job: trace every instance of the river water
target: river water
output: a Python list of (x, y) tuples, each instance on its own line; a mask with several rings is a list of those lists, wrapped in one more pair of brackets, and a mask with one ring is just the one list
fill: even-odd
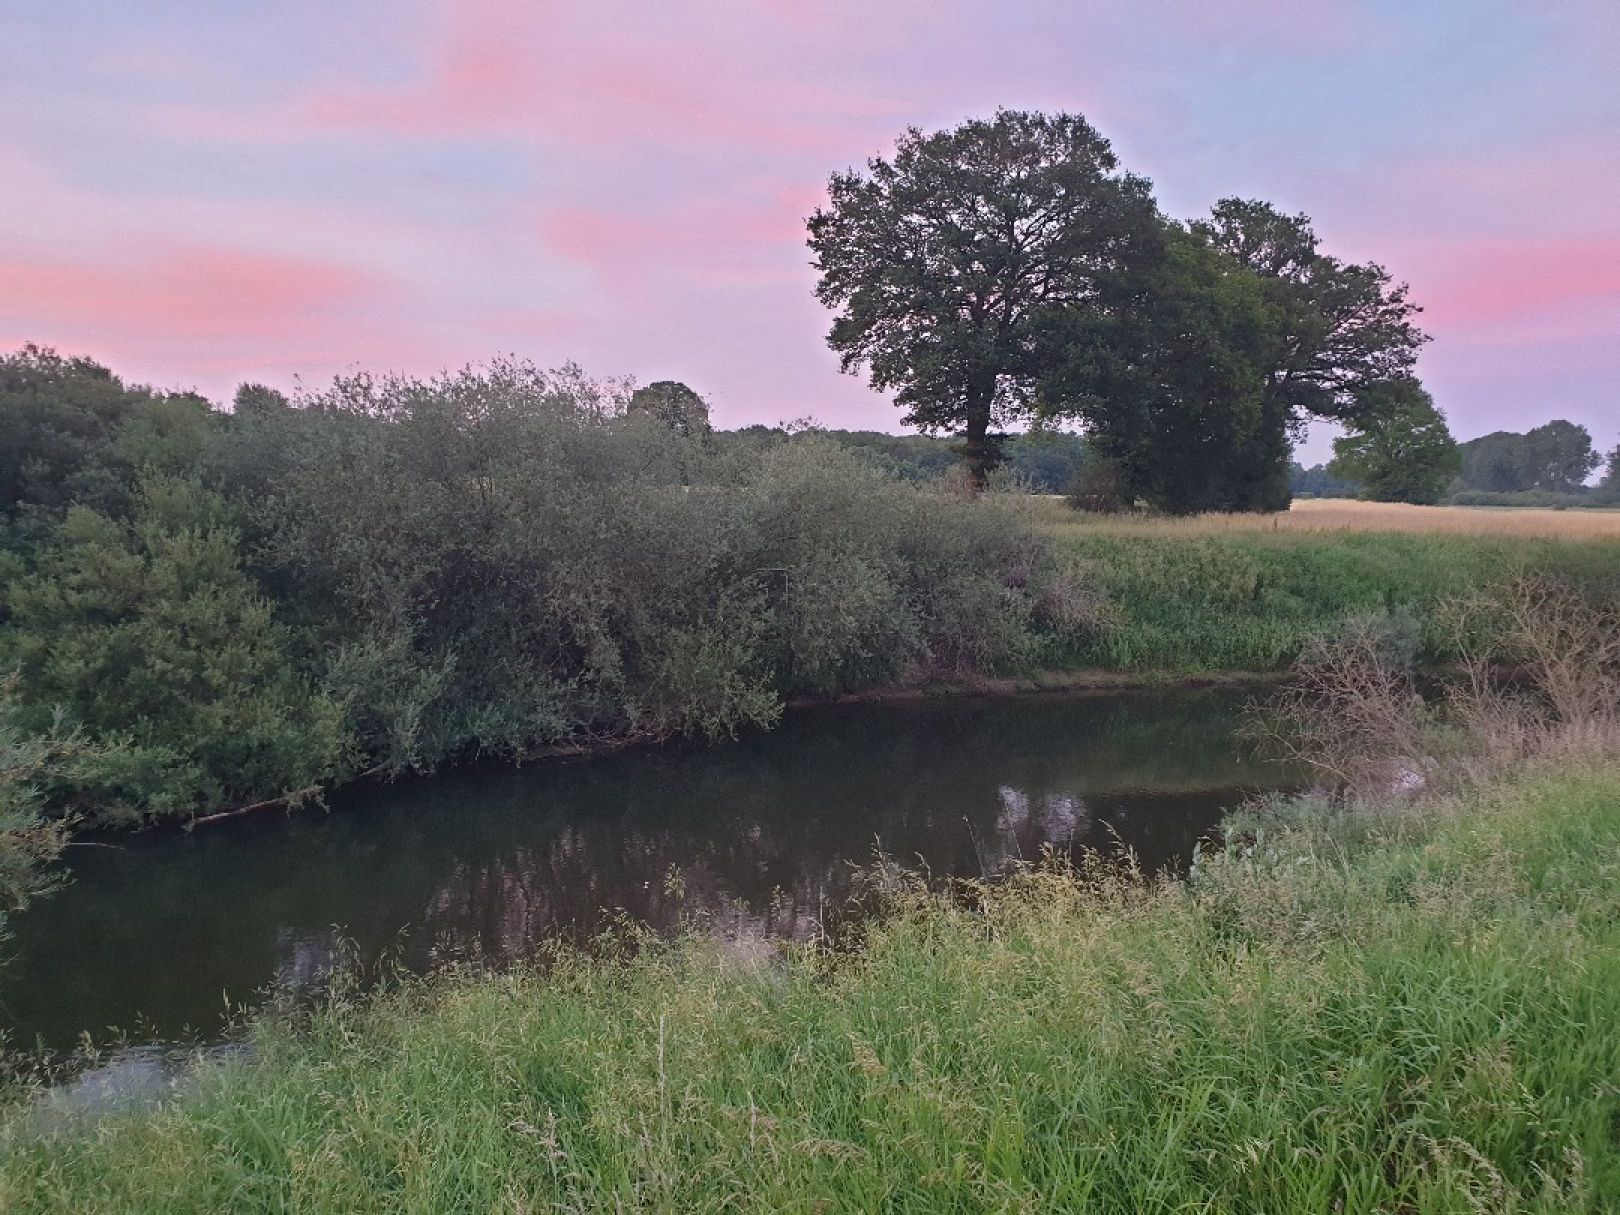
[(335, 966), (395, 961), (418, 971), (450, 959), (517, 959), (547, 937), (592, 938), (623, 914), (665, 930), (692, 923), (745, 944), (767, 936), (808, 936), (848, 894), (852, 867), (881, 856), (940, 875), (989, 876), (1044, 849), (1131, 848), (1145, 869), (1182, 867), (1226, 811), (1257, 792), (1297, 785), (1298, 775), (1259, 757), (1236, 734), (1248, 693), (1211, 691), (897, 701), (796, 710), (775, 731), (722, 745), (655, 748), (578, 762), (478, 769), (344, 792), (325, 808), (261, 815), (194, 830), (98, 840), (70, 851), (70, 884), (16, 916), (0, 970), (0, 1022), (15, 1047), (69, 1048), (86, 1032), (96, 1041), (173, 1042), (217, 1037), (228, 1006), (251, 1005), (271, 994), (319, 991)]

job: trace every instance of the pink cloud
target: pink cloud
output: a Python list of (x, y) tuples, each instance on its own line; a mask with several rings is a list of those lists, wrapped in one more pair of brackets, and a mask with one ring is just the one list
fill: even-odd
[(1593, 237), (1612, 239), (1620, 228), (1613, 199), (1620, 195), (1620, 160), (1610, 133), (1573, 132), (1484, 150), (1447, 150), (1391, 154), (1329, 173), (1308, 174), (1300, 179), (1300, 196), (1325, 201), (1310, 208), (1314, 215), (1332, 206), (1357, 242), (1393, 265), (1397, 257), (1419, 256), (1436, 242), (1447, 244), (1463, 239), (1492, 238), (1509, 231), (1519, 240), (1569, 241)]
[(1403, 261), (1403, 273), (1409, 271), (1415, 283), (1423, 284), (1418, 296), (1433, 322), (1463, 326), (1510, 318), (1528, 319), (1535, 314), (1612, 296), (1620, 301), (1620, 238), (1579, 240), (1485, 240), (1434, 245), (1413, 253)]
[(154, 252), (140, 261), (114, 265), (15, 260), (0, 264), (0, 277), (13, 308), (26, 301), (27, 311), (8, 318), (8, 327), (33, 322), (82, 326), (99, 332), (204, 337), (290, 335), (311, 330), (323, 315), (378, 298), (385, 286), (380, 276), (345, 265), (302, 258), (267, 256), (231, 249), (177, 248)]
[(645, 258), (673, 261), (684, 254), (699, 254), (729, 260), (754, 256), (759, 248), (803, 245), (806, 218), (825, 198), (823, 190), (782, 189), (753, 206), (743, 199), (692, 197), (656, 211), (653, 217), (614, 213), (588, 207), (555, 207), (540, 220), (540, 236), (548, 248), (576, 260), (589, 263), (620, 262)]
[(552, 4), (515, 3), (511, 0), (465, 0), (441, 8), (433, 28), (419, 37), (419, 79), (401, 86), (357, 88), (346, 83), (293, 99), (274, 122), (299, 130), (375, 130), (414, 136), (485, 134), (527, 136), (599, 147), (656, 140), (664, 146), (715, 148), (724, 146), (811, 150), (826, 154), (847, 144), (838, 129), (879, 114), (889, 121), (906, 103), (864, 82), (800, 83), (805, 65), (797, 44), (810, 27), (825, 22), (808, 11), (688, 9), (679, 15), (639, 4), (620, 5), (619, 18)]

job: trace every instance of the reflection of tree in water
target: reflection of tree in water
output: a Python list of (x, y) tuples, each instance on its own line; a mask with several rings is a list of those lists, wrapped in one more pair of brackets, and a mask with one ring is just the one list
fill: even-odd
[(1000, 877), (1015, 863), (1037, 859), (1045, 848), (1052, 847), (1068, 853), (1091, 832), (1092, 826), (1090, 812), (1083, 798), (1071, 791), (1055, 790), (1031, 792), (1004, 785), (998, 789), (999, 807), (995, 815), (993, 832), (982, 837), (975, 833), (974, 841), (982, 877)]
[(317, 991), (325, 985), (340, 961), (342, 950), (339, 934), (331, 928), (307, 933), (284, 928), (276, 934), (276, 950), (278, 958), (273, 984), (277, 989), (293, 992)]
[[(851, 891), (851, 867), (883, 855), (941, 876), (998, 876), (1012, 863), (1035, 861), (1048, 846), (1065, 853), (1130, 846), (1148, 870), (1183, 864), (1222, 810), (1242, 800), (1243, 790), (1226, 785), (1186, 788), (1188, 771), (1242, 775), (1228, 734), (1230, 713), (1213, 732), (1208, 714), (1134, 717), (1108, 704), (1083, 706), (1078, 717), (1050, 704), (1025, 712), (936, 711), (911, 717), (882, 717), (879, 731), (850, 730), (848, 715), (804, 726), (790, 749), (776, 744), (649, 759), (640, 779), (627, 784), (623, 768), (608, 764), (569, 772), (566, 797), (557, 797), (551, 832), (459, 841), (457, 863), (443, 869), (416, 912), (408, 961), (424, 966), (437, 956), (519, 957), (556, 935), (584, 944), (625, 917), (666, 932), (695, 924), (724, 937), (806, 937)], [(1145, 778), (1146, 755), (1171, 736), (1178, 737), (1170, 789), (1131, 789)], [(1108, 760), (1123, 752), (1128, 776)], [(522, 821), (509, 809), (499, 822)]]
[[(584, 944), (625, 918), (668, 932), (689, 925), (732, 939), (780, 937), (803, 940), (813, 934), (820, 908), (843, 887), (838, 859), (824, 857), (818, 866), (792, 854), (771, 832), (756, 828), (726, 839), (697, 840), (674, 832), (621, 831), (616, 824), (575, 825), (543, 844), (522, 847), (479, 863), (458, 863), (431, 894), (413, 934), (413, 960), (427, 961), (422, 951), (430, 947), (434, 955), (505, 960), (523, 956), (544, 940), (560, 936)], [(777, 880), (791, 859), (792, 876), (786, 882)]]

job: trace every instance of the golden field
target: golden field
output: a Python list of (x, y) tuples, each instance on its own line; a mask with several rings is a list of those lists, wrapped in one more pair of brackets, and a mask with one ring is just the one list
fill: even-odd
[(1059, 531), (1075, 528), (1119, 534), (1190, 535), (1253, 532), (1370, 532), (1429, 533), (1581, 539), (1620, 538), (1620, 510), (1430, 506), (1369, 502), (1346, 499), (1309, 499), (1296, 501), (1290, 511), (1268, 514), (1209, 514), (1183, 518), (1147, 516), (1083, 516), (1073, 513), (1060, 498), (1047, 498), (1031, 511), (1042, 524)]

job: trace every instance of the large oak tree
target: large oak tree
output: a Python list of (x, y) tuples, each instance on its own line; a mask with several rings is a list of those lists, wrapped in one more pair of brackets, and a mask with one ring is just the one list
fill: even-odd
[(1323, 252), (1306, 216), (1286, 214), (1265, 202), (1226, 198), (1205, 221), (1186, 226), (1167, 221), (1155, 208), (1147, 181), (1122, 170), (1106, 140), (1080, 116), (999, 111), (994, 118), (927, 135), (913, 128), (902, 137), (893, 157), (831, 178), (829, 205), (809, 220), (820, 299), (838, 312), (828, 339), (847, 372), (866, 368), (874, 388), (895, 391), (907, 422), (927, 431), (960, 431), (970, 472), (979, 485), (996, 456), (992, 427), (1030, 416), (1077, 419), (1125, 479), (1127, 495), (1171, 511), (1280, 509), (1289, 503), (1289, 444), (1309, 418), (1327, 418), (1355, 427), (1371, 421), (1385, 385), (1410, 380), (1423, 336), (1408, 291), (1377, 264), (1349, 264)]
[(959, 431), (970, 474), (979, 486), (996, 459), (991, 428), (1028, 414), (1050, 353), (1040, 342), (1055, 313), (1096, 309), (1118, 273), (1158, 222), (1147, 180), (1122, 172), (1108, 142), (1083, 117), (1006, 111), (930, 135), (912, 127), (900, 140), (893, 156), (830, 178), (828, 205), (809, 219), (809, 242), (820, 277), (816, 296), (838, 312), (828, 339), (847, 373), (866, 367), (873, 388), (895, 391), (909, 423), (929, 432)]
[(1310, 418), (1333, 419), (1365, 434), (1376, 429), (1387, 410), (1391, 385), (1411, 385), (1417, 352), (1426, 339), (1414, 322), (1419, 309), (1382, 266), (1349, 264), (1323, 252), (1306, 216), (1284, 214), (1266, 202), (1226, 198), (1208, 219), (1185, 228), (1171, 222), (1117, 286), (1117, 301), (1100, 320), (1064, 318), (1062, 339), (1053, 338), (1053, 371), (1042, 387), (1042, 411), (1083, 419), (1097, 447), (1124, 471), (1130, 495), (1172, 512), (1285, 509), (1290, 499), (1289, 453), (1292, 441)]

